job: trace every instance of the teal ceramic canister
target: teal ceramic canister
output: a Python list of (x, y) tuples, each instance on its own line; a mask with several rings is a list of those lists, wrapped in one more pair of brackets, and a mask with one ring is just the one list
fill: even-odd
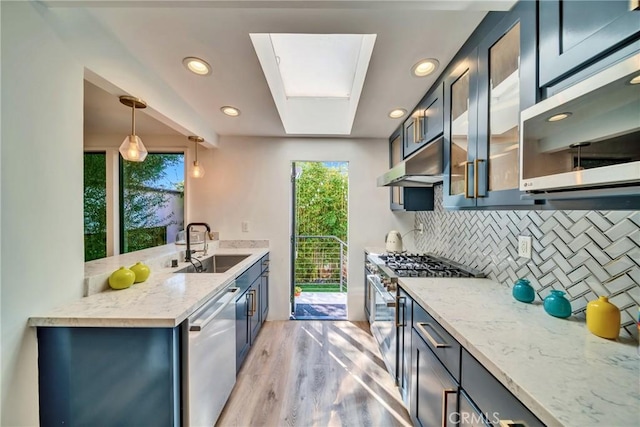
[(517, 280), (512, 289), (512, 294), (515, 299), (522, 302), (526, 303), (530, 303), (534, 301), (535, 297), (535, 293), (534, 289), (530, 284), (529, 280), (522, 278)]
[(550, 294), (544, 300), (543, 306), (546, 312), (551, 315), (556, 317), (563, 318), (569, 317), (571, 314), (571, 306), (569, 301), (564, 296), (564, 292), (556, 290), (552, 290)]

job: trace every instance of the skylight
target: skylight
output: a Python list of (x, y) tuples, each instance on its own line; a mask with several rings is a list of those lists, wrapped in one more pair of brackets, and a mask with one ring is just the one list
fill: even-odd
[(286, 97), (325, 97), (348, 98), (352, 89), (362, 41), (363, 35), (281, 34), (270, 34), (271, 41), (285, 91)]
[(250, 34), (257, 55), (268, 83), (286, 132), (290, 134), (345, 135), (350, 134), (376, 36), (375, 34)]

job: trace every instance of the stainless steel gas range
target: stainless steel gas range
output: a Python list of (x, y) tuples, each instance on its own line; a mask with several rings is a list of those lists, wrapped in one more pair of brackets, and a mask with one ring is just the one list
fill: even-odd
[(376, 254), (370, 253), (366, 255), (365, 265), (366, 275), (365, 298), (365, 309), (369, 320), (371, 332), (377, 341), (387, 369), (394, 377), (401, 390), (405, 403), (409, 402), (406, 377), (407, 373), (406, 363), (399, 355), (402, 349), (403, 343), (399, 342), (398, 337), (403, 337), (406, 323), (407, 310), (403, 309), (404, 298), (399, 295), (397, 283), (399, 278), (410, 277), (470, 278), (475, 277), (484, 277), (483, 273), (444, 258), (429, 254), (387, 253)]

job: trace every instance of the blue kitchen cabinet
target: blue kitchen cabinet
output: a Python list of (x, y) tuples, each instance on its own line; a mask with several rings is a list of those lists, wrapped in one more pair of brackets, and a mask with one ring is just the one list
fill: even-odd
[(248, 292), (248, 316), (250, 339), (250, 345), (253, 345), (256, 339), (262, 324), (261, 320), (260, 305), (260, 301), (262, 300), (261, 287), (261, 276), (258, 276), (254, 281)]
[(44, 427), (64, 425), (77, 426), (131, 426), (136, 425), (179, 426), (181, 422), (180, 405), (181, 400), (180, 371), (180, 328), (101, 328), (39, 327), (37, 331), (40, 417), (40, 425)]
[(239, 295), (236, 299), (236, 371), (238, 372), (247, 356), (251, 347), (257, 338), (259, 332), (264, 321), (268, 313), (268, 296), (269, 292), (268, 269), (268, 265), (269, 255), (267, 254), (260, 260), (255, 263), (246, 271), (237, 278), (235, 283), (239, 290)]
[[(545, 425), (480, 363), (429, 313), (401, 287), (398, 295), (405, 299), (401, 303), (411, 305), (413, 315), (405, 319), (410, 333), (409, 345), (410, 353), (409, 359), (410, 379), (408, 384), (410, 392), (409, 407), (411, 418), (416, 426), (450, 425), (481, 427), (500, 427), (504, 425), (541, 427)], [(407, 338), (403, 338), (404, 345), (407, 346)]]
[[(478, 408), (480, 413), (485, 415), (485, 426), (500, 427), (510, 424), (504, 420), (517, 420), (517, 425), (525, 425), (529, 427), (544, 427), (544, 424), (480, 363), (463, 347), (461, 357), (461, 385), (468, 400), (474, 403), (467, 402), (470, 408)], [(460, 411), (461, 415), (465, 413), (466, 409)]]
[(531, 200), (521, 200), (522, 193), (519, 189), (520, 111), (536, 103), (538, 96), (538, 89), (536, 81), (536, 8), (534, 2), (519, 2), (508, 14), (492, 15), (483, 21), (477, 33), (471, 37), (461, 52), (467, 51), (465, 56), (456, 57), (445, 80), (445, 154), (444, 207), (455, 209), (468, 208), (512, 208), (537, 203)]
[(250, 333), (249, 319), (248, 315), (250, 307), (250, 303), (248, 295), (248, 288), (243, 291), (239, 290), (240, 294), (235, 301), (236, 315), (236, 372), (239, 371), (250, 349), (251, 344)]
[(261, 260), (262, 271), (260, 281), (260, 323), (264, 323), (268, 317), (269, 307), (269, 256), (267, 253)]
[(403, 159), (407, 157), (443, 133), (443, 121), (444, 99), (443, 84), (434, 85), (421, 101), (410, 116), (405, 121), (403, 127), (404, 138), (403, 139)]
[(611, 60), (616, 60), (616, 56), (631, 42), (640, 38), (640, 12), (637, 1), (621, 0), (594, 1), (590, 0), (547, 0), (538, 2), (539, 14), (538, 32), (539, 36), (539, 84), (542, 88), (557, 84), (561, 80), (571, 76), (581, 69), (598, 61), (600, 67), (609, 66), (611, 61), (603, 60), (607, 56)]

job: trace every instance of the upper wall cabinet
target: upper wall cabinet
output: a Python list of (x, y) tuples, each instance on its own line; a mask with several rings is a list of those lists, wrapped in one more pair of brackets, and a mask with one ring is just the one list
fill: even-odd
[(409, 118), (405, 122), (403, 126), (404, 137), (403, 156), (405, 158), (429, 142), (443, 133), (443, 111), (444, 106), (443, 97), (443, 84), (438, 84), (432, 88), (431, 92), (427, 94)]
[[(394, 186), (390, 188), (391, 196), (391, 200), (390, 207), (392, 211), (422, 211), (433, 210), (434, 206), (433, 191), (433, 187), (406, 187)], [(390, 152), (390, 166), (393, 167), (402, 161), (403, 143), (403, 126), (391, 136), (389, 144)]]
[(610, 0), (604, 1), (582, 0), (546, 0), (539, 2), (539, 38), (540, 42), (539, 81), (540, 87), (550, 86), (589, 63), (595, 61), (621, 47), (640, 35), (640, 13), (638, 0)]
[(503, 207), (529, 205), (534, 202), (520, 200), (519, 181), (519, 118), (521, 110), (535, 104), (537, 99), (535, 27), (536, 19), (536, 7), (534, 2), (525, 1), (520, 3), (487, 32), (469, 56), (461, 60), (445, 80), (445, 162), (444, 201), (445, 207), (456, 208), (483, 207)]

